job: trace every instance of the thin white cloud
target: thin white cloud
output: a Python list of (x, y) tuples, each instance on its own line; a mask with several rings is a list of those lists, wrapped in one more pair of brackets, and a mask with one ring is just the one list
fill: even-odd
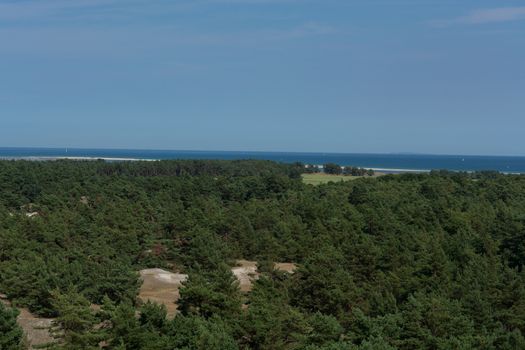
[(521, 20), (525, 20), (525, 7), (508, 7), (506, 8), (482, 9), (471, 12), (469, 15), (459, 18), (460, 22), (471, 24), (478, 24), (498, 22), (504, 22)]
[(147, 15), (165, 14), (166, 12), (183, 11), (204, 4), (204, 0), (180, 0), (176, 1), (162, 0), (55, 0), (31, 0), (7, 2), (0, 1), (0, 21), (14, 22), (22, 20), (65, 20), (73, 18), (95, 19), (108, 18), (137, 17)]
[(300, 2), (308, 2), (308, 0), (208, 0), (208, 2), (213, 3), (225, 3), (246, 4), (277, 4), (281, 3)]
[(502, 8), (480, 9), (474, 10), (467, 14), (467, 15), (452, 19), (446, 20), (440, 20), (432, 21), (431, 24), (439, 26), (444, 26), (456, 24), (467, 24), (471, 25), (506, 22), (525, 20), (525, 7), (500, 7)]
[(67, 17), (71, 15), (73, 10), (82, 10), (95, 17), (98, 11), (105, 13), (109, 11), (114, 14), (123, 13), (133, 13), (137, 14), (152, 13), (164, 13), (167, 11), (180, 10), (212, 4), (230, 4), (245, 5), (268, 4), (280, 4), (319, 1), (321, 0), (180, 0), (176, 1), (162, 0), (57, 0), (24, 0), (3, 2), (0, 0), (0, 21), (11, 21), (41, 19), (54, 19)]
[[(168, 11), (192, 11), (196, 3), (204, 4), (213, 1), (279, 1), (277, 0), (182, 0), (174, 2), (170, 0), (55, 0), (37, 1), (33, 0), (6, 2), (0, 1), (0, 24), (15, 24), (0, 26), (0, 54), (60, 57), (120, 57), (148, 55), (152, 52), (161, 52), (178, 48), (216, 46), (239, 47), (260, 47), (262, 43), (269, 46), (278, 45), (284, 42), (340, 34), (339, 30), (327, 24), (310, 21), (299, 21), (295, 19), (287, 25), (280, 22), (278, 26), (261, 21), (247, 28), (218, 30), (212, 26), (197, 27), (181, 23), (164, 24), (151, 22), (146, 25), (130, 25), (133, 19)], [(304, 1), (302, 0), (280, 0), (284, 1)], [(120, 24), (120, 18), (127, 19)], [(27, 22), (35, 25), (26, 26)]]
[(279, 45), (279, 43), (317, 37), (327, 36), (340, 33), (336, 28), (315, 22), (308, 22), (299, 25), (278, 29), (257, 29), (238, 31), (229, 31), (219, 32), (186, 30), (180, 27), (172, 26), (154, 26), (146, 28), (114, 27), (110, 28), (71, 27), (66, 30), (59, 28), (37, 27), (0, 29), (0, 55), (27, 55), (34, 56), (96, 58), (103, 57), (107, 59), (129, 57), (139, 58), (143, 56), (150, 56), (152, 52), (168, 52), (176, 48), (207, 47), (261, 47), (261, 45)]
[(60, 0), (34, 1), (23, 1), (0, 3), (0, 20), (22, 20), (42, 18), (57, 15), (65, 11), (77, 8), (92, 8), (110, 5), (116, 3), (116, 0)]

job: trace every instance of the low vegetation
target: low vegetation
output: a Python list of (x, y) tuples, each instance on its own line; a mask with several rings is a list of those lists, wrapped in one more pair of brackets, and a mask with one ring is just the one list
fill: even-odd
[(16, 321), (18, 314), (18, 310), (7, 307), (0, 301), (0, 349), (5, 350), (21, 350), (23, 343), (23, 334), (22, 329), (18, 325)]
[(304, 167), (304, 172), (302, 176), (304, 184), (317, 185), (324, 184), (330, 182), (336, 182), (354, 180), (363, 177), (368, 177), (377, 175), (373, 169), (368, 169), (350, 166), (344, 166), (334, 163), (325, 163), (322, 167), (310, 164)]
[(334, 182), (349, 181), (357, 179), (362, 176), (352, 176), (338, 175), (334, 175), (322, 173), (308, 173), (302, 175), (303, 182), (306, 184), (315, 185), (325, 184), (329, 182)]
[[(42, 316), (55, 318), (54, 335), (57, 349), (300, 349), (310, 350), (377, 349), (525, 349), (525, 216), (525, 177), (492, 173), (461, 173), (439, 172), (366, 177), (311, 186), (303, 183), (304, 166), (258, 161), (174, 161), (121, 163), (60, 161), (48, 162), (0, 161), (0, 291), (18, 308), (26, 307)], [(139, 270), (156, 269), (189, 276), (180, 285), (176, 316), (168, 318), (166, 306), (141, 301), (138, 295), (141, 284)], [(0, 349), (17, 349), (23, 342), (14, 309), (0, 306)], [(250, 287), (241, 290), (232, 270), (238, 260), (257, 261), (257, 276)], [(273, 262), (295, 262), (293, 273), (278, 271)]]

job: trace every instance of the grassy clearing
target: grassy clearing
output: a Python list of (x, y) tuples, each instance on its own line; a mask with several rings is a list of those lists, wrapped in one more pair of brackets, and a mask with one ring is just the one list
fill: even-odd
[(302, 174), (303, 182), (306, 184), (318, 185), (330, 182), (349, 181), (354, 180), (360, 178), (360, 176), (354, 176), (332, 175), (319, 173), (314, 174)]

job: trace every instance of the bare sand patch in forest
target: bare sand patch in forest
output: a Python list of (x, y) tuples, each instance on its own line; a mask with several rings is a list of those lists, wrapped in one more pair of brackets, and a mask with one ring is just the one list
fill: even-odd
[(236, 263), (238, 265), (232, 268), (232, 272), (239, 281), (239, 287), (242, 292), (247, 292), (252, 290), (253, 282), (259, 278), (259, 274), (257, 271), (257, 262), (253, 261), (243, 260), (237, 260)]
[[(165, 305), (168, 313), (168, 317), (173, 317), (177, 312), (177, 302), (180, 296), (179, 290), (182, 286), (182, 283), (187, 280), (188, 275), (184, 274), (171, 272), (158, 268), (145, 269), (140, 271), (140, 275), (143, 282), (139, 292), (139, 299), (144, 302), (149, 301), (160, 304)], [(242, 292), (248, 292), (252, 290), (254, 282), (261, 276), (257, 270), (257, 261), (241, 260), (236, 260), (236, 265), (231, 270), (239, 282), (239, 287)], [(297, 267), (294, 263), (274, 263), (274, 269), (285, 272), (293, 273)]]
[(17, 319), (18, 323), (24, 331), (29, 347), (37, 348), (45, 344), (51, 343), (55, 340), (50, 333), (50, 329), (53, 325), (54, 319), (50, 318), (41, 318), (34, 315), (25, 308), (19, 309), (20, 313)]
[(144, 302), (149, 301), (165, 305), (167, 309), (168, 316), (173, 317), (177, 311), (177, 306), (176, 301), (180, 298), (179, 289), (188, 276), (184, 274), (170, 272), (159, 268), (154, 268), (150, 269), (145, 269), (140, 271), (140, 275), (143, 282), (139, 292), (139, 298)]
[(278, 270), (283, 272), (294, 273), (297, 268), (297, 265), (294, 263), (275, 263), (274, 265), (274, 269)]
[[(31, 348), (39, 348), (46, 344), (52, 343), (54, 339), (50, 333), (50, 329), (53, 325), (54, 318), (42, 318), (35, 315), (25, 308), (17, 308), (20, 313), (17, 318), (17, 322), (22, 329), (24, 333), (27, 345)], [(7, 300), (5, 295), (0, 295), (0, 302), (7, 306), (12, 304)]]

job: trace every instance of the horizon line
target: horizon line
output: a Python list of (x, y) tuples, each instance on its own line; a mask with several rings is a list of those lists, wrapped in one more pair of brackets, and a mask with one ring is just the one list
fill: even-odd
[(423, 156), (448, 156), (487, 157), (504, 157), (525, 158), (525, 155), (495, 154), (465, 154), (459, 153), (455, 154), (445, 153), (430, 153), (408, 152), (404, 151), (396, 152), (352, 152), (330, 151), (282, 151), (240, 150), (224, 150), (220, 149), (216, 150), (196, 149), (176, 149), (154, 148), (138, 148), (116, 147), (112, 148), (102, 147), (56, 147), (48, 146), (44, 147), (36, 146), (0, 146), (0, 150), (15, 149), (23, 149), (28, 150), (32, 149), (53, 150), (91, 150), (108, 151), (112, 150), (121, 151), (145, 151), (153, 152), (157, 151), (166, 152), (192, 152), (197, 153), (201, 152), (216, 153), (264, 153), (287, 154), (326, 154), (349, 155), (390, 155)]

